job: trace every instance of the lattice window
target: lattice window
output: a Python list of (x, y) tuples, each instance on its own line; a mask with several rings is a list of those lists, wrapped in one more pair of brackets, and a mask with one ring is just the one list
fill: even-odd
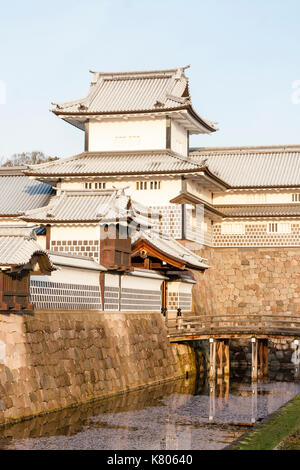
[(289, 223), (284, 223), (274, 222), (270, 222), (272, 223), (268, 223), (267, 229), (268, 233), (291, 233), (291, 224)]
[(244, 234), (245, 232), (245, 226), (244, 224), (234, 223), (225, 223), (221, 225), (221, 233), (224, 234)]
[(93, 183), (89, 182), (86, 182), (84, 185), (85, 189), (91, 190), (94, 189), (98, 190), (99, 189), (106, 189), (106, 182), (97, 182)]
[(148, 185), (146, 181), (140, 181), (136, 182), (136, 189), (139, 190), (146, 190), (148, 189)]

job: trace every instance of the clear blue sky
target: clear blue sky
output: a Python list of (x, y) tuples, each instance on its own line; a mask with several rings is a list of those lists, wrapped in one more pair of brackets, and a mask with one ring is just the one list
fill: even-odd
[(293, 81), (300, 80), (300, 4), (299, 0), (83, 0), (54, 0), (50, 2), (31, 0), (1, 0), (0, 25), (0, 51), (1, 57), (0, 80), (6, 84), (7, 94), (6, 104), (0, 104), (0, 156), (8, 157), (15, 152), (41, 150), (50, 155), (65, 156), (74, 154), (83, 150), (83, 133), (54, 116), (49, 111), (51, 101), (66, 101), (83, 97), (87, 94), (91, 76), (88, 70), (107, 71), (170, 68), (191, 64), (188, 72), (194, 108), (204, 117), (219, 122), (220, 131), (210, 136), (194, 136), (191, 144), (202, 146), (279, 144), (300, 144), (300, 105), (293, 104), (291, 98)]

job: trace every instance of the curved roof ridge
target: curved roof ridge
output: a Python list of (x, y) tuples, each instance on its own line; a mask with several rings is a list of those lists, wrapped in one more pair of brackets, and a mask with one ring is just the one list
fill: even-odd
[(99, 75), (97, 76), (100, 77), (108, 77), (112, 76), (116, 77), (120, 77), (124, 76), (127, 77), (131, 75), (146, 75), (167, 74), (173, 74), (177, 72), (179, 70), (184, 70), (190, 67), (190, 65), (185, 65), (187, 66), (173, 68), (169, 69), (165, 69), (145, 70), (125, 71), (121, 72), (99, 72), (91, 70), (90, 69), (90, 73)]

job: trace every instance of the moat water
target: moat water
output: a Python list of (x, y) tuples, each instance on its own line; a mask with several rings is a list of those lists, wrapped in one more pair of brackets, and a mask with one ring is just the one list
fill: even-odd
[(204, 379), (190, 378), (169, 383), (76, 407), (0, 428), (0, 449), (39, 450), (72, 449), (125, 450), (181, 450), (222, 449), (246, 431), (256, 422), (276, 410), (300, 392), (300, 381), (287, 380), (275, 381), (271, 380), (253, 384), (247, 379), (241, 380), (236, 378), (229, 381), (218, 380), (213, 386)]

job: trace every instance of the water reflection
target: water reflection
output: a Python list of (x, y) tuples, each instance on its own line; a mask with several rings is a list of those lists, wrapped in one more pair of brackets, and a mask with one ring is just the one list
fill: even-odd
[(218, 379), (216, 383), (207, 382), (203, 377), (197, 381), (193, 378), (174, 382), (112, 398), (36, 418), (0, 429), (0, 449), (113, 449), (117, 450), (128, 449), (166, 449), (170, 450), (207, 449), (220, 449), (243, 433), (251, 424), (277, 409), (300, 392), (300, 382), (260, 382), (253, 384), (249, 381), (233, 381)]

